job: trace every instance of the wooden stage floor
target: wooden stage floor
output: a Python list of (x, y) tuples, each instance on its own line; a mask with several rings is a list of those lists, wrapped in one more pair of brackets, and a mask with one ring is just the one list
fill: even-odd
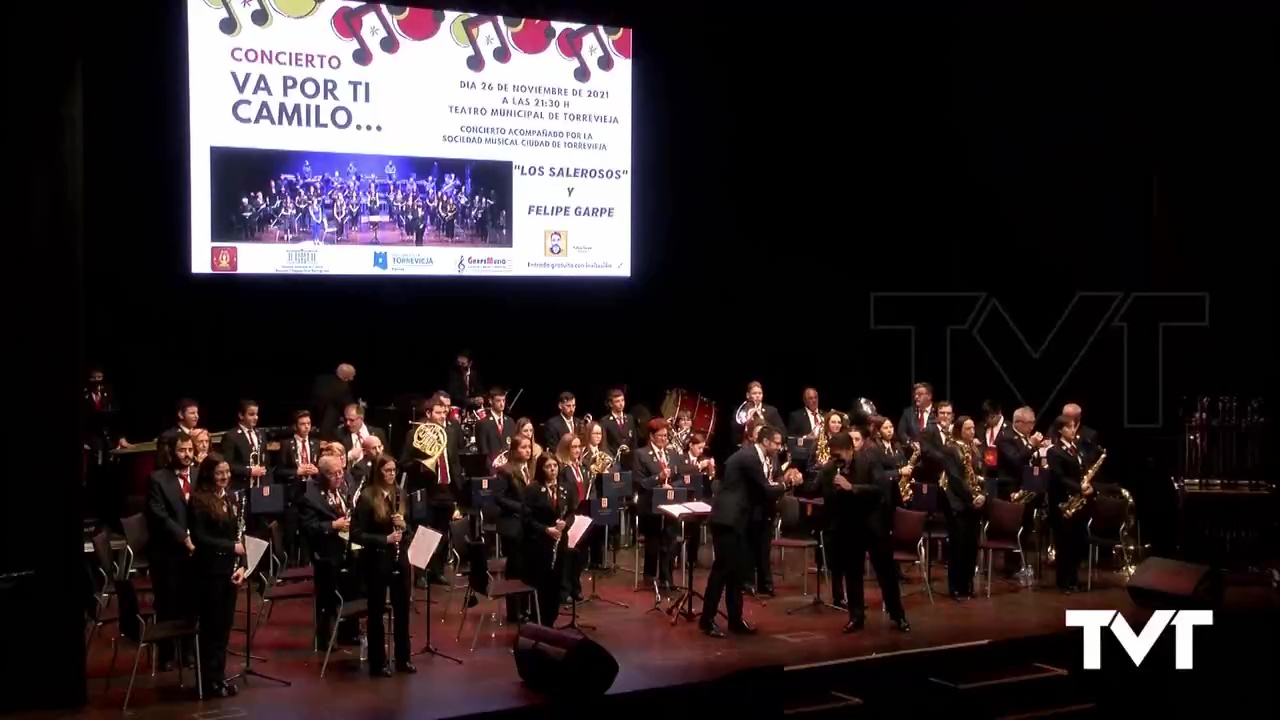
[[(598, 591), (604, 597), (631, 605), (627, 609), (597, 602), (579, 606), (579, 621), (598, 627), (587, 633), (616, 657), (622, 669), (611, 693), (617, 693), (713, 679), (737, 670), (766, 665), (797, 665), (858, 656), (1051, 633), (1063, 630), (1064, 608), (1132, 608), (1117, 576), (1103, 571), (1090, 592), (1064, 596), (1051, 589), (1028, 590), (997, 581), (992, 597), (957, 603), (937, 594), (930, 605), (913, 570), (903, 592), (913, 632), (906, 635), (889, 630), (874, 582), (867, 582), (866, 602), (873, 610), (864, 633), (843, 636), (844, 613), (831, 609), (787, 615), (786, 611), (811, 601), (801, 593), (798, 556), (788, 555), (789, 574), (777, 583), (778, 597), (763, 603), (747, 598), (747, 619), (761, 629), (756, 637), (706, 638), (688, 621), (672, 627), (667, 616), (649, 611), (653, 594), (633, 592), (629, 570), (599, 581)], [(498, 627), (495, 639), (483, 634), (474, 652), (469, 649), (472, 624), (485, 603), (471, 612), (461, 641), (455, 641), (459, 618), (457, 600), (444, 618), (444, 588), (433, 588), (432, 639), (440, 650), (463, 660), (462, 666), (425, 656), (415, 658), (418, 674), (374, 680), (357, 664), (358, 649), (335, 654), (324, 680), (319, 678), (321, 656), (310, 653), (310, 600), (283, 602), (255, 639), (253, 653), (270, 658), (255, 668), (293, 682), (292, 688), (254, 679), (235, 698), (197, 701), (193, 691), (177, 689), (177, 672), (151, 677), (144, 660), (129, 710), (136, 717), (211, 720), (242, 717), (320, 720), (328, 718), (441, 718), (521, 707), (539, 702), (520, 682), (510, 651), (514, 627)], [(110, 693), (102, 693), (113, 627), (107, 626), (89, 653), (90, 706), (69, 717), (118, 718), (132, 656), (122, 652)], [(427, 616), (424, 602), (411, 622), (415, 648), (423, 641)], [(945, 587), (943, 568), (934, 568), (935, 589)], [(233, 633), (232, 648), (242, 647), (243, 634)], [(228, 661), (228, 672), (239, 671), (239, 657)], [(698, 571), (695, 583), (702, 588), (706, 571)], [(629, 564), (632, 555), (624, 550), (618, 560)]]

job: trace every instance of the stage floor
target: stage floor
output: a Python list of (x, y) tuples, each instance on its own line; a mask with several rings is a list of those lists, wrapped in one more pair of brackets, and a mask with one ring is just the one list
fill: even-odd
[[(713, 679), (736, 670), (768, 665), (798, 665), (874, 654), (1061, 632), (1065, 608), (1132, 608), (1118, 575), (1102, 572), (1090, 592), (1067, 596), (1050, 589), (1021, 589), (1011, 582), (996, 582), (992, 597), (958, 603), (936, 593), (932, 605), (923, 592), (918, 573), (908, 573), (905, 601), (913, 632), (905, 635), (889, 629), (874, 582), (867, 582), (866, 601), (871, 610), (865, 632), (843, 636), (844, 613), (829, 608), (787, 615), (786, 611), (811, 602), (800, 590), (800, 558), (789, 553), (787, 577), (777, 579), (778, 597), (762, 602), (747, 598), (746, 619), (760, 628), (759, 636), (710, 639), (685, 620), (673, 628), (667, 615), (651, 611), (653, 593), (634, 592), (629, 570), (598, 582), (601, 596), (630, 605), (628, 609), (597, 602), (579, 605), (579, 621), (597, 627), (587, 633), (615, 656), (622, 668), (612, 692), (617, 693)], [(254, 679), (235, 698), (197, 701), (193, 691), (178, 689), (176, 672), (151, 677), (144, 660), (129, 710), (156, 719), (197, 717), (201, 720), (255, 716), (275, 720), (367, 717), (390, 718), (444, 718), (536, 704), (538, 698), (521, 685), (510, 651), (514, 626), (497, 627), (496, 639), (483, 634), (474, 652), (469, 647), (478, 607), (470, 613), (462, 640), (457, 642), (460, 591), (445, 617), (445, 590), (433, 587), (432, 638), (439, 649), (464, 661), (463, 665), (425, 656), (415, 658), (418, 674), (375, 680), (357, 663), (358, 649), (335, 653), (324, 680), (318, 678), (322, 656), (310, 653), (310, 600), (282, 602), (255, 640), (253, 653), (270, 658), (256, 669), (294, 682), (292, 688)], [(118, 718), (132, 654), (122, 653), (109, 694), (102, 693), (114, 627), (107, 626), (91, 649), (88, 663), (90, 706), (71, 717)], [(419, 613), (411, 621), (415, 648), (425, 637), (426, 607), (417, 591)], [(934, 588), (945, 588), (944, 569), (935, 567)], [(228, 673), (240, 670), (240, 658), (228, 660)], [(242, 647), (243, 634), (234, 633), (231, 647)], [(625, 566), (632, 562), (629, 550), (618, 557)], [(695, 584), (702, 588), (706, 571), (698, 571)]]

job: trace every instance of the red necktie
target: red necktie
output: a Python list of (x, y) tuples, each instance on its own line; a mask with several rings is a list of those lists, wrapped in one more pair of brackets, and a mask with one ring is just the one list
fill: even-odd
[(303, 465), (309, 464), (308, 441), (304, 441), (302, 444), (301, 453), (301, 461)]
[(502, 433), (503, 418), (501, 414), (496, 417), (496, 425), (499, 436), (501, 437)]
[(184, 500), (188, 499), (190, 490), (189, 477), (189, 471), (183, 470), (179, 475), (180, 484)]
[(100, 411), (102, 409), (101, 404), (101, 395), (98, 393), (94, 393), (93, 398), (95, 409)]
[(1069, 446), (1068, 451), (1073, 457), (1077, 456), (1077, 448), (1074, 446)]
[(442, 453), (437, 463), (438, 469), (438, 477), (440, 485), (449, 485), (449, 471), (447, 459), (447, 455)]
[(657, 454), (657, 458), (660, 465), (661, 469), (665, 470), (667, 468), (667, 464), (664, 450), (659, 450)]
[(919, 428), (923, 430), (926, 426), (926, 416), (924, 412), (920, 411), (918, 415), (919, 417)]
[(584, 500), (584, 488), (582, 475), (580, 466), (573, 464), (572, 469), (575, 476), (579, 500)]

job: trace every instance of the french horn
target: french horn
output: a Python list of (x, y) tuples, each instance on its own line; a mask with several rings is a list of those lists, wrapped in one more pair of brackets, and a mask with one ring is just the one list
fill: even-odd
[(493, 459), (491, 466), (494, 469), (498, 469), (506, 465), (508, 461), (508, 450), (503, 450)]
[(763, 406), (752, 405), (749, 401), (744, 401), (735, 412), (734, 416), (736, 424), (741, 425), (747, 425), (754, 417), (763, 417)]
[(433, 423), (421, 423), (415, 430), (412, 441), (412, 446), (425, 457), (418, 460), (430, 470), (435, 471), (438, 460), (447, 447), (448, 437), (445, 428)]

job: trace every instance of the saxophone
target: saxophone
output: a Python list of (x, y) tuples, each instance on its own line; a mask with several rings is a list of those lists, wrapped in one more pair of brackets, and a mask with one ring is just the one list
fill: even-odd
[(981, 479), (977, 478), (973, 465), (973, 448), (968, 445), (960, 445), (962, 459), (964, 463), (965, 481), (968, 490), (975, 500), (985, 495), (985, 488), (982, 483)]
[[(912, 478), (911, 474), (904, 476), (900, 476), (899, 483), (899, 491), (904, 506), (910, 503), (913, 497), (914, 492), (910, 485)], [(919, 442), (912, 442), (913, 452), (904, 467), (914, 469), (919, 461), (921, 453), (921, 447)]]
[(828, 446), (828, 439), (825, 425), (819, 429), (815, 446), (815, 457), (818, 465), (825, 465), (829, 460), (830, 454)]
[(1083, 488), (1090, 486), (1094, 477), (1106, 458), (1107, 451), (1103, 449), (1098, 458), (1086, 471), (1081, 481), (1082, 492), (1073, 495), (1058, 505), (1064, 519), (1070, 519), (1086, 506), (1089, 498), (1083, 494)]

